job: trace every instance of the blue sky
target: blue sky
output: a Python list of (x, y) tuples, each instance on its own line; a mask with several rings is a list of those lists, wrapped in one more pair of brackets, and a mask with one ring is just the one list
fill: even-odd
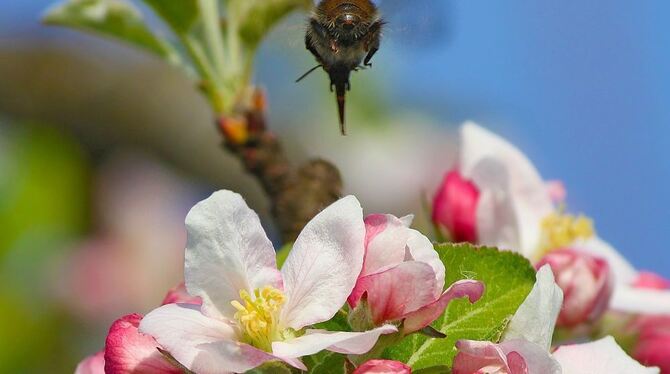
[[(449, 37), (441, 37), (427, 47), (401, 48), (391, 39), (376, 60), (392, 78), (390, 96), (397, 106), (422, 111), (445, 123), (453, 124), (472, 119), (505, 136), (527, 153), (547, 179), (562, 179), (569, 190), (569, 209), (594, 217), (599, 234), (629, 257), (637, 266), (670, 276), (670, 254), (666, 236), (670, 231), (670, 117), (670, 36), (667, 19), (670, 14), (670, 2), (662, 0), (633, 1), (617, 0), (592, 2), (578, 1), (529, 1), (431, 0), (441, 2), (432, 15), (443, 13)], [(0, 21), (0, 35), (7, 35), (35, 27), (37, 16), (49, 1), (36, 0), (3, 5)], [(426, 6), (421, 6), (413, 12), (424, 13)], [(406, 17), (418, 16), (409, 9)]]

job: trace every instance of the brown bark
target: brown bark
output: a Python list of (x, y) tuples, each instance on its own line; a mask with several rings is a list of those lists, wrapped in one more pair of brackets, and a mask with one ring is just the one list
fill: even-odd
[(223, 146), (241, 161), (247, 172), (256, 177), (271, 201), (271, 212), (280, 230), (283, 243), (294, 241), (299, 233), (308, 221), (324, 208), (342, 196), (342, 181), (338, 169), (328, 161), (319, 159), (311, 160), (296, 168), (288, 160), (277, 137), (266, 127), (265, 104), (263, 93), (259, 91), (255, 93), (252, 105), (237, 118), (228, 117), (219, 119), (218, 124), (225, 141)]

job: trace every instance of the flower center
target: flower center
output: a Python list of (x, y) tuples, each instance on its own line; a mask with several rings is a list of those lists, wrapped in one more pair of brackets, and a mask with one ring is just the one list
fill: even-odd
[(246, 290), (242, 290), (238, 293), (244, 305), (236, 300), (230, 303), (237, 311), (234, 316), (238, 322), (242, 330), (243, 335), (246, 342), (260, 349), (271, 352), (271, 342), (281, 340), (283, 335), (278, 326), (279, 314), (281, 308), (285, 301), (285, 297), (282, 291), (270, 286), (254, 289), (253, 297)]
[(592, 220), (587, 217), (582, 215), (576, 216), (564, 213), (561, 211), (551, 213), (542, 220), (541, 225), (542, 234), (540, 247), (542, 254), (555, 249), (563, 248), (570, 245), (578, 239), (587, 239), (593, 237), (595, 233)]

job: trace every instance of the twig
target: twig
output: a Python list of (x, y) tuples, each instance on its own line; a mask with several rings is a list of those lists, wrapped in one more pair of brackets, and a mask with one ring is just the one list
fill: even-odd
[(308, 221), (324, 208), (342, 196), (342, 181), (338, 169), (330, 163), (322, 159), (311, 160), (296, 169), (289, 162), (277, 137), (267, 129), (265, 113), (265, 96), (260, 90), (256, 90), (253, 95), (252, 104), (238, 116), (230, 116), (218, 119), (218, 126), (225, 140), (224, 147), (239, 159), (247, 171), (256, 177), (271, 201), (271, 211), (280, 230), (283, 242), (293, 242)]

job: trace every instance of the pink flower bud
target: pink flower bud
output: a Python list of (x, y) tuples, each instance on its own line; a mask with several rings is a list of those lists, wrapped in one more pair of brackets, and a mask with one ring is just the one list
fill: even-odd
[(102, 350), (93, 355), (87, 357), (79, 363), (75, 370), (75, 374), (105, 374), (104, 350)]
[(560, 249), (549, 252), (535, 265), (538, 269), (545, 264), (549, 264), (554, 274), (556, 282), (563, 291), (564, 295), (563, 305), (557, 321), (557, 326), (572, 327), (582, 323), (596, 321), (606, 310), (613, 291), (613, 278), (608, 263), (604, 260), (585, 253), (569, 249)]
[(470, 181), (463, 178), (457, 169), (447, 173), (434, 198), (432, 219), (434, 223), (443, 227), (449, 231), (452, 240), (458, 242), (464, 241), (473, 242), (477, 241), (476, 218), (476, 211), (479, 195), (479, 191), (475, 185)]
[(658, 366), (664, 374), (670, 373), (670, 316), (645, 316), (637, 319), (635, 324), (639, 332), (639, 336), (638, 341), (633, 350), (633, 357), (646, 366)]
[(355, 370), (352, 374), (411, 374), (411, 368), (403, 363), (397, 361), (376, 359), (377, 360), (370, 360), (366, 362)]

